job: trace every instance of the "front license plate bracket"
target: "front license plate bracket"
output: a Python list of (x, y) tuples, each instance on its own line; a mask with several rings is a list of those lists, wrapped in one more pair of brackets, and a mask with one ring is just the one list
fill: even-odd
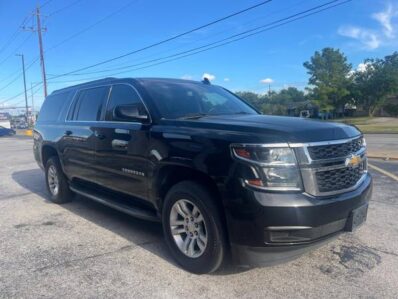
[(365, 204), (360, 207), (353, 210), (348, 217), (345, 230), (348, 231), (352, 232), (353, 231), (360, 226), (366, 221), (368, 208), (368, 204)]

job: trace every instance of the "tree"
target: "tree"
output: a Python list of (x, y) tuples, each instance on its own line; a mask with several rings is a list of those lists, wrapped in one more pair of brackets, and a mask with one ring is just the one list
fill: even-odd
[(261, 95), (258, 94), (253, 92), (246, 91), (242, 91), (240, 92), (236, 92), (237, 95), (244, 100), (259, 110), (261, 110), (261, 108), (263, 100), (261, 96)]
[(302, 102), (306, 100), (306, 98), (304, 92), (297, 89), (298, 88), (292, 87), (288, 87), (287, 89), (283, 89), (281, 90), (277, 93), (273, 94), (269, 100), (272, 103), (276, 103), (284, 105), (287, 105), (296, 102)]
[(354, 82), (353, 93), (358, 103), (362, 105), (368, 112), (368, 116), (373, 116), (376, 111), (384, 104), (386, 99), (388, 96), (398, 92), (398, 52), (396, 52), (391, 55), (387, 56), (383, 59), (369, 59), (364, 61), (365, 68), (361, 70), (356, 71), (354, 75)]
[(316, 51), (309, 61), (305, 62), (304, 66), (310, 76), (308, 84), (314, 87), (309, 89), (310, 97), (317, 103), (321, 110), (336, 111), (337, 109), (342, 110), (345, 98), (349, 93), (348, 88), (350, 84), (351, 78), (350, 74), (352, 67), (347, 61), (346, 56), (337, 49), (329, 48), (325, 48), (320, 52)]

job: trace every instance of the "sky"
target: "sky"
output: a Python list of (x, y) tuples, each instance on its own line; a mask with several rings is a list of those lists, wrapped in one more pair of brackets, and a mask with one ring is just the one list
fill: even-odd
[[(354, 69), (358, 68), (366, 58), (381, 58), (398, 50), (398, 0), (354, 0), (336, 7), (226, 45), (176, 60), (158, 64), (160, 58), (202, 46), (287, 17), (325, 3), (331, 0), (275, 0), (243, 13), (163, 44), (96, 67), (65, 76), (60, 75), (136, 50), (208, 23), (264, 1), (261, 0), (171, 0), (167, 1), (153, 0), (41, 0), (42, 22), (45, 28), (43, 42), (49, 92), (67, 86), (103, 77), (168, 77), (201, 80), (204, 75), (215, 84), (221, 85), (233, 91), (246, 90), (261, 93), (271, 88), (277, 90), (291, 86), (303, 89), (307, 84), (308, 76), (303, 65), (316, 51), (326, 47), (339, 48), (348, 58)], [(31, 16), (39, 1), (33, 0), (0, 1), (0, 107), (5, 105), (20, 106), (24, 104), (23, 79), (21, 75), (21, 57), (14, 54), (24, 54), (27, 70), (26, 75), (29, 103), (31, 103), (31, 84), (35, 85), (33, 97), (35, 108), (39, 108), (44, 99), (42, 90), (37, 33), (28, 29), (37, 25)], [(19, 28), (26, 17), (25, 30)], [(155, 63), (147, 62), (155, 58)], [(128, 69), (122, 67), (135, 66)], [(344, 2), (340, 0), (333, 4)]]

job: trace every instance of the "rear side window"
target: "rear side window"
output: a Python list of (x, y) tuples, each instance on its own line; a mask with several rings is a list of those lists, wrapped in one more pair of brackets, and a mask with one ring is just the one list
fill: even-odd
[(136, 105), (139, 110), (145, 110), (142, 102), (137, 92), (130, 86), (123, 84), (118, 84), (113, 86), (111, 92), (106, 111), (106, 115), (105, 119), (108, 121), (120, 121), (114, 115), (114, 111), (117, 106), (122, 105)]
[(77, 101), (74, 110), (73, 116), (72, 120), (83, 121), (96, 121), (100, 119), (102, 108), (108, 95), (109, 87), (96, 87), (98, 88), (93, 88), (82, 90), (78, 93)]
[(43, 122), (54, 121), (58, 120), (60, 114), (63, 109), (69, 102), (69, 97), (71, 93), (72, 92), (64, 92), (62, 93), (56, 94), (48, 96), (44, 102), (40, 111), (38, 121)]

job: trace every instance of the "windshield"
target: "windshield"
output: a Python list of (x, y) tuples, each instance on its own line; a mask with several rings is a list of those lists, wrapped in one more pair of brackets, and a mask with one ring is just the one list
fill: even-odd
[(162, 118), (169, 119), (196, 117), (207, 115), (238, 114), (258, 114), (255, 110), (231, 93), (220, 87), (204, 84), (192, 82), (166, 82), (160, 81), (148, 81), (144, 82), (148, 92), (153, 100)]

